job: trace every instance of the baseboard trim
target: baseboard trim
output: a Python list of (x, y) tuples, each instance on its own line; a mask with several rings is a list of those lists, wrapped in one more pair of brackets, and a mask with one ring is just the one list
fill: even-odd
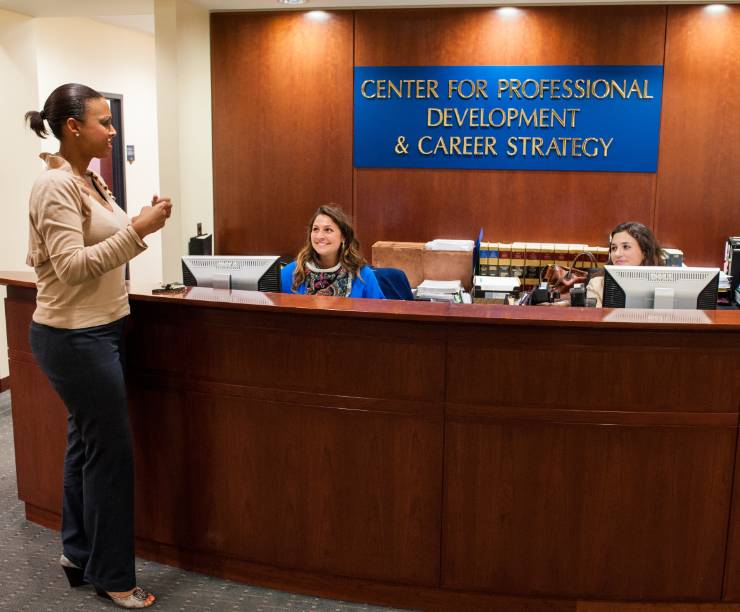
[(9, 389), (10, 389), (10, 376), (6, 376), (8, 377), (0, 378), (0, 393), (1, 393)]

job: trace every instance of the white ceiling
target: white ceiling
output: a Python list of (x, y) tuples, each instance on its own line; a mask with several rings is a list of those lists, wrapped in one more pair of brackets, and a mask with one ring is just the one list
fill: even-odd
[(88, 17), (153, 14), (154, 0), (90, 0), (0, 0), (0, 8), (35, 17)]
[[(343, 8), (347, 9), (358, 8), (381, 7), (393, 8), (398, 7), (429, 7), (436, 6), (455, 7), (478, 6), (575, 5), (641, 4), (710, 4), (711, 0), (669, 0), (665, 1), (651, 0), (601, 0), (597, 1), (583, 0), (564, 1), (560, 0), (469, 0), (465, 1), (433, 0), (309, 0), (304, 4), (295, 8), (304, 10), (308, 8)], [(277, 0), (191, 0), (195, 3), (211, 10), (270, 10), (291, 8), (278, 3)], [(738, 3), (740, 0), (731, 0), (730, 3)]]
[[(295, 8), (301, 9), (391, 7), (471, 6), (580, 5), (635, 4), (708, 4), (710, 0), (573, 0), (569, 1), (557, 0), (468, 0), (461, 1), (439, 0), (308, 0), (305, 4)], [(32, 16), (46, 17), (77, 16), (95, 17), (106, 16), (143, 15), (153, 14), (154, 0), (0, 0), (0, 8)], [(288, 6), (280, 4), (275, 0), (190, 0), (194, 3), (212, 11), (239, 10), (291, 10)], [(724, 3), (738, 3), (740, 0), (731, 0)]]
[[(667, 4), (712, 4), (711, 0), (552, 0), (466, 0), (462, 1), (438, 0), (309, 0), (304, 4), (297, 7), (290, 7), (279, 3), (275, 0), (190, 0), (211, 11), (271, 10), (344, 9), (381, 7), (386, 8), (415, 7), (515, 6), (572, 5)], [(154, 33), (153, 0), (0, 0), (0, 8), (35, 17), (88, 17), (123, 27), (150, 33)], [(728, 0), (725, 4), (738, 4), (740, 0)]]

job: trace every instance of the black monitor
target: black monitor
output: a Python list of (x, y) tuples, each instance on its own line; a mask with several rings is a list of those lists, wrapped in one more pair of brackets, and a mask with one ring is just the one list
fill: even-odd
[(183, 284), (189, 286), (197, 286), (221, 289), (232, 289), (280, 292), (280, 265), (278, 256), (183, 256), (182, 260)]
[(719, 268), (711, 268), (646, 266), (619, 266), (607, 265), (605, 269), (603, 303), (604, 308), (649, 308), (698, 309), (704, 310), (716, 309), (719, 280)]

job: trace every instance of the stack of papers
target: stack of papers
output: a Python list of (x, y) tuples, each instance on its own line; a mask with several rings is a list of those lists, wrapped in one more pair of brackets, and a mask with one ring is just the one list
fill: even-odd
[(491, 292), (510, 292), (521, 285), (519, 277), (501, 277), (479, 276), (474, 276), (474, 286), (482, 291)]
[(435, 239), (425, 244), (425, 248), (428, 250), (461, 251), (473, 251), (474, 247), (474, 242), (470, 240), (440, 239)]
[(458, 293), (462, 290), (462, 285), (460, 280), (424, 280), (418, 287), (418, 292), (428, 295), (446, 295)]

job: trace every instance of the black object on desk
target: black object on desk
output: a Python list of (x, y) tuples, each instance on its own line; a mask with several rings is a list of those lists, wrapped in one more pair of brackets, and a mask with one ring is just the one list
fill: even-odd
[(730, 301), (735, 300), (738, 304), (735, 292), (740, 282), (740, 236), (736, 236), (727, 238), (725, 249), (725, 267), (724, 271), (730, 278)]
[(212, 234), (204, 234), (202, 231), (202, 223), (197, 223), (197, 235), (189, 239), (188, 255), (212, 255), (213, 251)]
[(537, 305), (542, 303), (546, 303), (551, 301), (549, 292), (547, 288), (547, 283), (541, 283), (539, 286), (534, 288), (530, 293), (528, 303), (531, 305)]
[(571, 307), (586, 307), (586, 289), (584, 284), (578, 283), (569, 292)]

